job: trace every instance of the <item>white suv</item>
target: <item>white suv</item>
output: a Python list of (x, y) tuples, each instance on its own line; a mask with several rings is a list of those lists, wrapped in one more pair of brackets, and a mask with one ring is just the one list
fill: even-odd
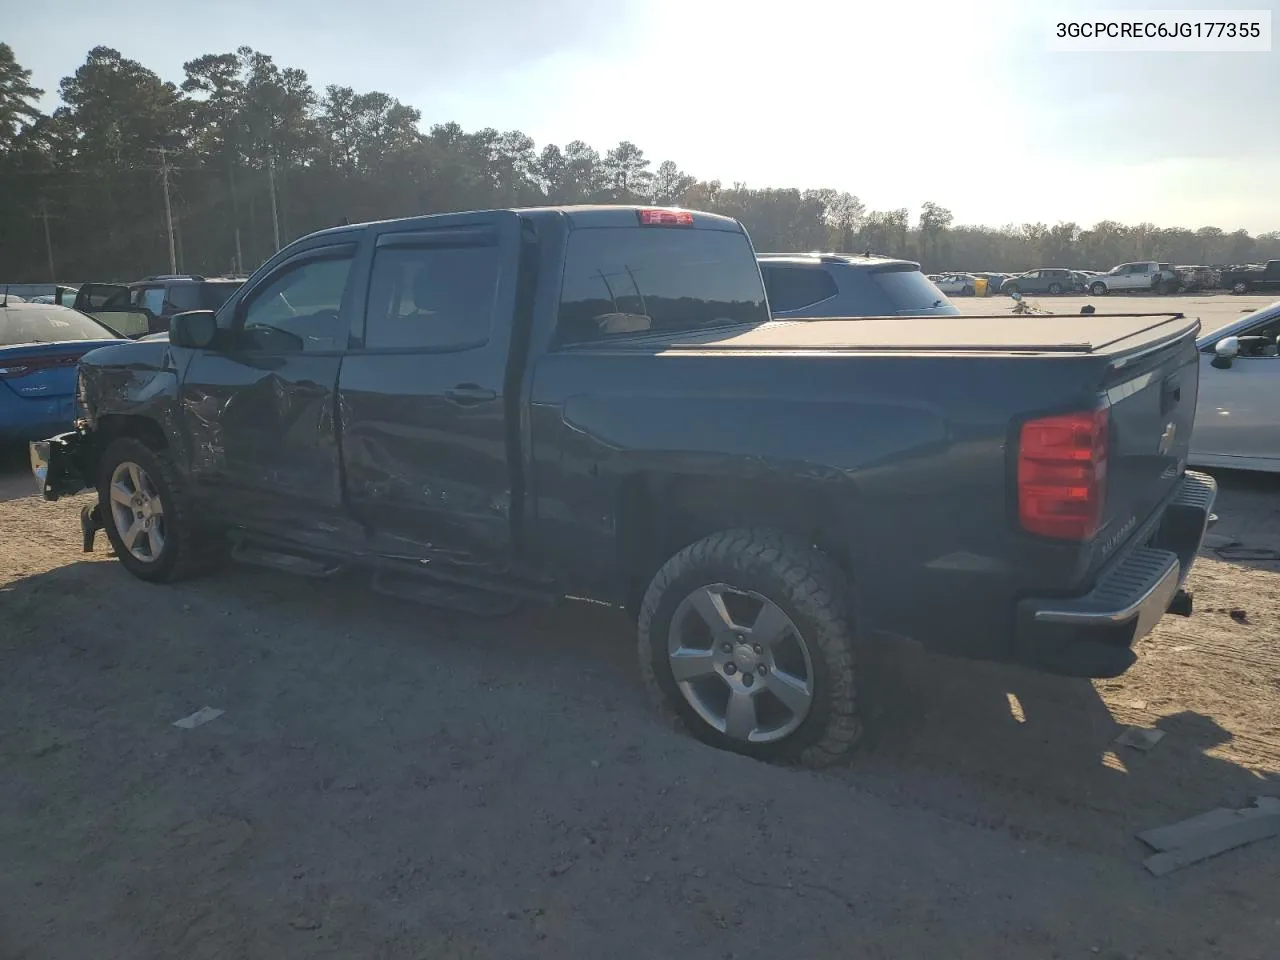
[(1092, 278), (1089, 283), (1089, 292), (1096, 296), (1102, 296), (1114, 291), (1148, 291), (1154, 293), (1177, 289), (1177, 273), (1170, 264), (1153, 261), (1123, 263), (1106, 273)]

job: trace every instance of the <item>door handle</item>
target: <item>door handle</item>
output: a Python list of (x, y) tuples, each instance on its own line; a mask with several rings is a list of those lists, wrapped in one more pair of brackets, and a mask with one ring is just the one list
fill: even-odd
[(445, 396), (449, 401), (461, 405), (472, 405), (494, 400), (497, 396), (495, 391), (481, 387), (475, 384), (467, 383), (458, 385), (445, 391)]

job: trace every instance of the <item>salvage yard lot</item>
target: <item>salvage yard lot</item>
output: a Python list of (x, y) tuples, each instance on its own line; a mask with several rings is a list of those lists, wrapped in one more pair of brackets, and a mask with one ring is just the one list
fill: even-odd
[[(1048, 296), (1028, 295), (1025, 299), (1049, 312), (1077, 315), (1083, 305), (1092, 304), (1098, 313), (1119, 312), (1181, 312), (1201, 319), (1203, 331), (1207, 333), (1237, 319), (1246, 312), (1266, 306), (1278, 299), (1275, 295), (1241, 296), (1222, 294), (1188, 294), (1162, 297), (1114, 294), (1102, 297), (1082, 296)], [(966, 315), (1002, 314), (1011, 312), (1013, 301), (1005, 295), (989, 297), (956, 297), (951, 301)]]
[[(1280, 840), (1265, 840), (1156, 880), (1143, 871), (1138, 831), (1280, 791), (1280, 559), (1280, 479), (1223, 474), (1216, 532), (1250, 550), (1205, 551), (1192, 577), (1196, 615), (1164, 620), (1126, 677), (1091, 683), (927, 656), (908, 646), (868, 650), (859, 672), (868, 737), (852, 763), (821, 774), (771, 767), (704, 747), (659, 725), (639, 684), (632, 630), (613, 610), (578, 602), (487, 621), (386, 600), (348, 582), (318, 583), (239, 568), (170, 588), (137, 582), (104, 552), (80, 553), (75, 498), (50, 505), (34, 498), (19, 454), (0, 473), (0, 958), (635, 956), (1273, 958), (1280, 933)], [(1211, 330), (1264, 298), (1114, 298), (1090, 299), (1102, 309), (1200, 312)], [(1112, 744), (1128, 723), (1166, 731), (1150, 754)], [(171, 724), (207, 705), (226, 713), (192, 730)], [(1008, 299), (958, 301), (966, 312), (1006, 311)], [(1083, 300), (1044, 297), (1039, 303), (1075, 313)]]

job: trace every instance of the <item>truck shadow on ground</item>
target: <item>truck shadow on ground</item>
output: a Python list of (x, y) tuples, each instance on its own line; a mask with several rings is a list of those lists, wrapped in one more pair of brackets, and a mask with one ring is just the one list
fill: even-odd
[(1215, 510), (1221, 518), (1211, 531), (1210, 546), (1205, 546), (1204, 555), (1242, 566), (1272, 572), (1280, 572), (1280, 474), (1213, 469), (1209, 471), (1219, 483), (1219, 500)]
[[(1132, 841), (1133, 833), (1219, 806), (1245, 806), (1255, 795), (1280, 792), (1276, 771), (1255, 771), (1208, 752), (1234, 737), (1211, 717), (1191, 710), (1142, 717), (1141, 726), (1162, 730), (1164, 738), (1148, 753), (1114, 743), (1135, 716), (1119, 677), (1103, 695), (1092, 681), (1039, 674), (1022, 668), (932, 656), (904, 642), (864, 658), (862, 702), (868, 733), (850, 772), (866, 787), (904, 802), (947, 807), (956, 818), (1006, 827), (1023, 836), (1040, 836), (1101, 851)], [(1141, 659), (1132, 671), (1144, 670)]]
[[(56, 714), (68, 656), (91, 670), (83, 652), (106, 630), (110, 684), (124, 696), (165, 687), (167, 674), (214, 689), (267, 691), (300, 682), (296, 671), (305, 669), (317, 687), (307, 696), (367, 711), (380, 695), (376, 686), (357, 687), (343, 675), (344, 668), (378, 678), (443, 671), (483, 676), (467, 710), (484, 714), (485, 688), (544, 689), (549, 712), (570, 701), (578, 717), (616, 723), (619, 713), (641, 748), (660, 749), (667, 731), (659, 729), (638, 679), (633, 628), (619, 610), (574, 600), (489, 621), (372, 595), (359, 582), (327, 581), (319, 583), (239, 568), (168, 588), (138, 583), (113, 562), (84, 561), (15, 581), (0, 590), (0, 665), (40, 713)], [(1148, 754), (1112, 743), (1123, 728), (1093, 684), (997, 665), (944, 659), (903, 644), (878, 646), (862, 658), (859, 674), (866, 735), (854, 759), (822, 774), (893, 803), (931, 809), (945, 817), (1060, 845), (1113, 853), (1141, 830), (1222, 805), (1243, 806), (1256, 794), (1278, 792), (1275, 774), (1255, 772), (1205, 752), (1232, 737), (1210, 717), (1188, 711), (1154, 721), (1169, 734)], [(120, 649), (155, 644), (154, 656), (120, 655)], [(81, 653), (58, 652), (68, 642)]]

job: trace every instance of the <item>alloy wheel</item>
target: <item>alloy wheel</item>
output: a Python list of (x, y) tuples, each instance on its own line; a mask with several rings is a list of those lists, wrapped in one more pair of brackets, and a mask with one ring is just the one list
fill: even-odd
[(116, 529), (123, 545), (137, 561), (153, 564), (160, 556), (165, 544), (165, 518), (162, 498), (154, 482), (142, 467), (132, 461), (121, 461), (113, 471), (109, 489), (110, 508)]
[(811, 712), (815, 693), (813, 661), (804, 637), (787, 614), (777, 604), (760, 594), (719, 583), (696, 588), (676, 607), (668, 637), (668, 659), (677, 688), (692, 709), (710, 726), (731, 739), (758, 744), (779, 741), (794, 732)]

